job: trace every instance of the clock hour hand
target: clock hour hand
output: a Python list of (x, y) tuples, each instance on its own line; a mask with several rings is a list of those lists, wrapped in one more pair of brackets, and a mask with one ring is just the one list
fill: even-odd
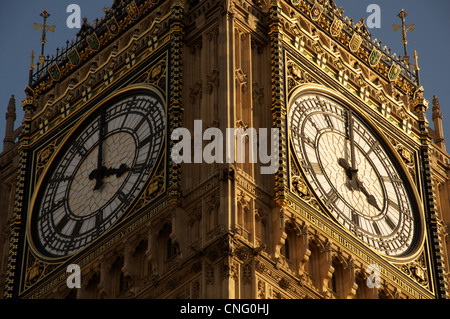
[(350, 181), (349, 185), (354, 190), (358, 190), (360, 191), (367, 197), (368, 203), (375, 207), (377, 210), (381, 211), (376, 200), (375, 196), (371, 195), (363, 184), (364, 183), (360, 181), (357, 176), (357, 168), (356, 170), (351, 168), (345, 159), (341, 158), (338, 159), (338, 164), (345, 169), (345, 170)]
[(89, 180), (91, 180), (95, 179), (96, 181), (96, 183), (94, 187), (94, 190), (96, 190), (100, 189), (103, 184), (103, 177), (105, 177), (105, 173), (107, 170), (107, 168), (103, 166), (100, 166), (102, 167), (93, 170), (89, 175)]
[(338, 164), (344, 169), (349, 179), (351, 180), (352, 178), (351, 168), (346, 160), (342, 158), (339, 158), (338, 160)]
[(373, 206), (379, 211), (381, 211), (381, 210), (378, 205), (377, 201), (374, 195), (370, 194), (366, 188), (361, 181), (357, 180), (358, 186), (359, 184), (359, 189), (367, 198), (368, 203)]
[[(351, 182), (350, 185), (351, 183), (352, 188), (358, 190), (357, 187), (358, 186), (355, 182), (357, 179), (357, 174), (358, 170), (351, 167), (350, 166), (346, 160), (342, 158), (339, 158), (338, 160), (338, 164), (345, 169), (347, 176)], [(356, 176), (356, 180), (355, 178)]]
[(128, 168), (126, 164), (121, 164), (119, 168), (106, 168), (105, 166), (101, 166), (101, 167), (102, 168), (93, 170), (90, 174), (89, 177), (90, 180), (96, 179), (96, 185), (94, 186), (94, 190), (98, 190), (103, 184), (103, 179), (104, 177), (108, 177), (116, 174), (116, 178), (121, 176), (125, 173), (131, 169), (129, 168)]
[(121, 176), (125, 173), (131, 169), (125, 164), (121, 164), (119, 168), (110, 168), (106, 169), (104, 173), (104, 177), (108, 177), (112, 175), (116, 175), (116, 177), (120, 177)]

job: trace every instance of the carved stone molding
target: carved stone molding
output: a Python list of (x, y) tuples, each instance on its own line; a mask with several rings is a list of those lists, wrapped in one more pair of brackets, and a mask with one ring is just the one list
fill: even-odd
[(199, 80), (194, 85), (190, 87), (190, 103), (193, 104), (201, 100), (202, 96), (202, 82), (203, 81)]
[(239, 68), (235, 70), (235, 82), (237, 87), (243, 92), (247, 89), (248, 83), (247, 74), (246, 74), (242, 71), (243, 70)]
[(287, 66), (288, 90), (290, 93), (293, 89), (302, 84), (314, 82), (311, 76), (303, 69), (297, 64), (290, 60), (287, 62)]
[(207, 75), (207, 81), (206, 85), (207, 87), (207, 91), (210, 95), (213, 92), (214, 88), (217, 88), (219, 84), (219, 72), (217, 69), (213, 69), (211, 73)]

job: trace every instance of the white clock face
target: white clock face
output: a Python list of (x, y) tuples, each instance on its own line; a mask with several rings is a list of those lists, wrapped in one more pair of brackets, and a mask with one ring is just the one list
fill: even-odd
[(316, 94), (305, 94), (296, 98), (290, 107), (289, 115), (290, 137), (298, 160), (308, 180), (315, 192), (322, 200), (337, 221), (363, 241), (377, 251), (390, 256), (402, 256), (409, 252), (413, 244), (418, 226), (411, 196), (399, 170), (387, 149), (383, 146), (379, 137), (349, 108), (331, 98)]
[(32, 224), (35, 228), (33, 234), (36, 247), (47, 257), (62, 257), (76, 252), (100, 236), (119, 219), (138, 195), (151, 173), (162, 145), (165, 133), (165, 113), (162, 101), (155, 95), (142, 94), (126, 97), (116, 103), (103, 106), (97, 113), (87, 119), (70, 140), (46, 179), (39, 197), (40, 201)]

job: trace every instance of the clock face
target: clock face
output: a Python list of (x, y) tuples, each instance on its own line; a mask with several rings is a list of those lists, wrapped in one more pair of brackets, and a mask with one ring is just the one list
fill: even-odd
[(87, 119), (83, 123), (72, 136), (45, 177), (38, 196), (40, 200), (35, 206), (37, 210), (33, 214), (32, 233), (36, 248), (46, 256), (56, 258), (71, 254), (86, 246), (108, 230), (124, 213), (137, 196), (151, 173), (161, 148), (165, 134), (165, 111), (163, 103), (156, 95), (141, 94), (126, 97), (115, 103), (108, 103)]
[(419, 227), (417, 213), (412, 202), (414, 198), (405, 182), (398, 164), (388, 149), (384, 147), (381, 139), (346, 105), (326, 96), (311, 93), (297, 96), (290, 107), (289, 118), (291, 141), (299, 162), (311, 186), (338, 222), (375, 250), (389, 256), (403, 256), (411, 250)]

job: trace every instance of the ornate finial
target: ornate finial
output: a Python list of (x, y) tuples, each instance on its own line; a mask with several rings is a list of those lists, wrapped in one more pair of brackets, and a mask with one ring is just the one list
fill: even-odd
[(120, 5), (121, 4), (121, 0), (114, 0), (114, 1), (111, 8), (114, 9)]
[(28, 85), (25, 89), (26, 97), (22, 102), (22, 106), (26, 114), (32, 114), (35, 110), (37, 107), (37, 102), (35, 98), (34, 90)]
[(8, 104), (7, 111), (7, 118), (9, 117), (13, 117), (15, 121), (16, 115), (16, 105), (15, 96), (13, 95), (12, 94)]
[(93, 31), (93, 28), (88, 21), (87, 17), (83, 17), (83, 23), (79, 31), (76, 35), (80, 38), (81, 37), (85, 37)]
[(433, 104), (432, 113), (432, 118), (433, 120), (436, 118), (441, 118), (442, 120), (443, 116), (441, 112), (441, 109), (438, 98), (434, 94), (432, 104)]
[(394, 31), (398, 31), (396, 30), (402, 29), (402, 36), (404, 48), (404, 62), (409, 65), (409, 57), (407, 53), (407, 42), (406, 33), (409, 29), (409, 31), (414, 31), (414, 24), (408, 25), (405, 24), (405, 18), (407, 15), (406, 13), (402, 8), (400, 12), (397, 16), (401, 19), (403, 25), (397, 25), (393, 24)]
[(428, 107), (428, 102), (423, 96), (424, 90), (422, 86), (421, 86), (414, 92), (412, 102), (411, 100), (411, 105), (415, 111), (416, 115), (418, 116), (420, 121), (425, 121), (426, 117), (425, 113)]
[(14, 123), (16, 119), (16, 103), (14, 95), (11, 95), (7, 109), (6, 118), (6, 124), (5, 137), (3, 141), (3, 152), (7, 151), (14, 147), (15, 143), (14, 142)]
[(31, 62), (30, 65), (30, 69), (28, 70), (32, 71), (33, 70), (35, 66), (34, 61), (34, 51), (32, 51), (30, 57)]
[(34, 23), (34, 30), (37, 30), (42, 29), (42, 34), (41, 43), (42, 47), (41, 52), (41, 56), (45, 55), (44, 54), (44, 49), (46, 42), (46, 38), (47, 30), (53, 32), (54, 32), (55, 26), (47, 26), (46, 23), (47, 19), (51, 16), (47, 11), (45, 8), (44, 10), (40, 15), (42, 18), (43, 16), (43, 24), (40, 24)]
[(443, 115), (441, 111), (441, 107), (437, 98), (435, 94), (433, 97), (432, 105), (433, 103), (432, 114), (432, 119), (434, 123), (434, 134), (433, 139), (437, 146), (444, 150), (445, 151), (446, 149), (443, 128)]
[(420, 86), (420, 80), (419, 73), (420, 69), (418, 63), (418, 55), (416, 50), (414, 50), (414, 60), (415, 66), (414, 64), (414, 69), (416, 73), (417, 83), (418, 86)]

